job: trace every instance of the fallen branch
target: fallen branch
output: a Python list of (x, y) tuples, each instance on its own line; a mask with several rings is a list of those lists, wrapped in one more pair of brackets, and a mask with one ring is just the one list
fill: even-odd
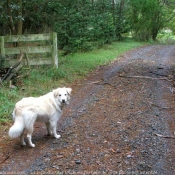
[(116, 85), (111, 84), (111, 83), (103, 78), (102, 79), (101, 81), (89, 82), (86, 84), (96, 84), (105, 85), (106, 84), (113, 87), (114, 88), (116, 88)]
[(4, 159), (0, 161), (0, 164), (4, 163), (6, 160), (10, 158), (10, 156), (12, 156), (15, 151), (20, 149), (20, 146), (19, 148), (11, 150), (12, 151), (9, 151)]
[(175, 88), (171, 87), (168, 87), (171, 93), (173, 94), (175, 90)]
[(113, 87), (114, 88), (116, 88), (116, 85), (111, 84), (109, 81), (103, 78), (102, 77), (103, 83), (100, 84), (102, 85), (106, 84)]
[(155, 72), (149, 72), (157, 76), (165, 77), (169, 77), (169, 75), (160, 74)]
[(10, 156), (10, 151), (8, 154), (0, 163), (1, 164), (7, 160)]
[(164, 106), (164, 107), (153, 103), (148, 101), (149, 104), (153, 106), (158, 107), (160, 109), (174, 109), (172, 107), (168, 107)]
[(164, 138), (170, 138), (175, 139), (175, 137), (171, 136), (166, 136), (159, 134), (155, 134), (156, 136)]
[(173, 81), (171, 80), (170, 80), (167, 78), (162, 77), (162, 78), (151, 77), (147, 76), (131, 76), (123, 75), (119, 74), (118, 76), (120, 77), (129, 78), (139, 78), (152, 79), (162, 80)]
[(20, 65), (24, 54), (21, 52), (20, 51), (20, 55), (19, 62), (17, 63), (13, 66), (9, 68), (6, 74), (2, 79), (2, 83), (4, 80), (8, 80), (7, 81), (11, 79), (12, 78), (14, 73), (12, 71), (16, 69), (16, 71), (19, 65)]
[(102, 81), (97, 81), (93, 82), (89, 82), (86, 84), (97, 84), (101, 82)]

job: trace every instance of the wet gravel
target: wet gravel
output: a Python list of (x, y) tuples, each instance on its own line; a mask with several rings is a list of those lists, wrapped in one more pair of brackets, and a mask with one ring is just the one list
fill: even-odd
[[(3, 135), (7, 134), (8, 128), (1, 132), (1, 157), (0, 172), (11, 174), (17, 172), (23, 174), (120, 174), (144, 174), (171, 175), (175, 174), (175, 139), (169, 137), (174, 137), (175, 126), (174, 105), (175, 105), (173, 92), (174, 88), (174, 76), (175, 46), (154, 45), (141, 47), (128, 52), (122, 55), (119, 59), (107, 66), (102, 66), (92, 73), (85, 79), (79, 82), (72, 84), (73, 94), (70, 105), (65, 108), (63, 116), (59, 122), (59, 131), (62, 137), (58, 140), (45, 136), (45, 129), (43, 125), (37, 124), (35, 128), (34, 136), (33, 140), (36, 144), (36, 148), (23, 147), (19, 146), (19, 140), (11, 140)], [(167, 138), (161, 137), (157, 134), (168, 136)]]

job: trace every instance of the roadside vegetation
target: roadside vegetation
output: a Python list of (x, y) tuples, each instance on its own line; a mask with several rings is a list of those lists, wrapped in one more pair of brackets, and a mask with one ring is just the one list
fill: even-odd
[[(99, 66), (107, 64), (116, 59), (120, 55), (125, 52), (131, 49), (141, 46), (145, 44), (144, 42), (137, 42), (131, 39), (119, 42), (114, 42), (110, 45), (106, 45), (100, 49), (96, 49), (90, 52), (82, 53), (75, 53), (64, 56), (61, 55), (61, 52), (59, 52), (59, 68), (57, 69), (46, 66), (32, 67), (28, 77), (20, 79), (15, 88), (9, 88), (9, 84), (2, 84), (5, 86), (0, 88), (0, 120), (1, 124), (9, 122), (11, 119), (11, 114), (15, 103), (23, 97), (30, 96), (39, 96), (44, 94), (59, 86), (71, 86), (71, 83), (79, 80), (86, 76), (90, 72)], [(24, 69), (22, 73), (26, 73)]]

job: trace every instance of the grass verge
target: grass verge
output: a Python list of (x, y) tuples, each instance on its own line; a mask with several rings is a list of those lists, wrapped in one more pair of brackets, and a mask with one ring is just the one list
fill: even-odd
[(0, 88), (0, 124), (5, 123), (11, 121), (11, 114), (15, 103), (23, 97), (30, 96), (39, 96), (44, 94), (50, 91), (54, 88), (61, 86), (67, 85), (73, 81), (80, 79), (86, 76), (89, 72), (94, 70), (97, 66), (104, 65), (115, 59), (120, 55), (125, 52), (134, 48), (144, 45), (145, 43), (138, 42), (131, 40), (127, 40), (120, 42), (115, 42), (109, 45), (105, 45), (102, 49), (97, 49), (91, 52), (85, 53), (76, 53), (65, 56), (59, 56), (59, 68), (57, 69), (46, 66), (36, 67), (31, 69), (30, 74), (27, 78), (23, 78), (15, 89), (9, 89), (7, 85), (3, 85), (5, 86)]

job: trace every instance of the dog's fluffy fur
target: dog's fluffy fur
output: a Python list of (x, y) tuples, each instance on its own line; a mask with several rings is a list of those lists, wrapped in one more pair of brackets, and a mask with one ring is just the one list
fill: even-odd
[(24, 140), (24, 136), (25, 130), (27, 133), (27, 139), (30, 147), (35, 147), (35, 144), (32, 143), (32, 137), (33, 129), (35, 121), (45, 122), (47, 129), (49, 135), (53, 135), (56, 138), (60, 138), (60, 135), (57, 135), (56, 129), (57, 127), (57, 122), (60, 117), (62, 113), (62, 109), (65, 105), (69, 103), (70, 97), (70, 95), (72, 90), (71, 88), (67, 88), (63, 87), (65, 88), (58, 88), (47, 94), (39, 97), (30, 97), (24, 98), (18, 102), (16, 104), (12, 114), (14, 122), (13, 126), (9, 129), (9, 135), (11, 138), (15, 138), (19, 136), (20, 136), (20, 140), (22, 145), (26, 145), (25, 141)]

